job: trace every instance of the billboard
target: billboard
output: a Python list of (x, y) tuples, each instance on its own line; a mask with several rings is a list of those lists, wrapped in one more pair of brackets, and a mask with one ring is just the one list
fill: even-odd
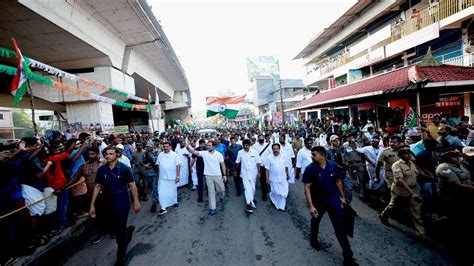
[(247, 60), (248, 77), (251, 82), (256, 76), (268, 75), (271, 76), (275, 79), (280, 79), (279, 61), (276, 57), (272, 56), (256, 56), (252, 57), (248, 57)]

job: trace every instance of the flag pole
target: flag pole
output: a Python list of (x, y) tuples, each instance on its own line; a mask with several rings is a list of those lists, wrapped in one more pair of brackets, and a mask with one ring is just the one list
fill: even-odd
[(155, 131), (154, 123), (151, 111), (151, 108), (148, 109), (148, 114), (151, 122), (153, 134)]
[(35, 135), (36, 137), (38, 134), (37, 126), (36, 122), (35, 117), (35, 112), (34, 97), (33, 90), (31, 85), (29, 79), (27, 81), (30, 97), (30, 105), (32, 113), (32, 122)]

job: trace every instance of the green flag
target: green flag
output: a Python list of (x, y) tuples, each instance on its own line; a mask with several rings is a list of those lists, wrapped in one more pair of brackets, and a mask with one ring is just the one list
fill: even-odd
[(407, 106), (405, 114), (404, 125), (406, 128), (411, 129), (417, 126), (417, 117), (415, 112), (412, 108)]

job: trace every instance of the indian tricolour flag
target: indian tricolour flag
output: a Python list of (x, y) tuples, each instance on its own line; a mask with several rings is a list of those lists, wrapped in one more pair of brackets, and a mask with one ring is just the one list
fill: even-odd
[(237, 115), (241, 108), (243, 102), (244, 102), (246, 95), (241, 96), (229, 97), (206, 97), (207, 111), (207, 117), (213, 116), (217, 114), (220, 114), (224, 116), (229, 119), (235, 119)]
[(22, 98), (25, 94), (27, 90), (27, 78), (29, 73), (29, 69), (14, 38), (12, 38), (13, 45), (18, 57), (17, 66), (17, 73), (12, 82), (11, 87), (11, 94), (14, 96), (13, 105), (14, 106), (18, 105)]

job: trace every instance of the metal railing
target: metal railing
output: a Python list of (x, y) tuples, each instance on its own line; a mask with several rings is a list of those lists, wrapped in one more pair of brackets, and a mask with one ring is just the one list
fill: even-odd
[(434, 2), (430, 4), (430, 6), (424, 9), (416, 11), (415, 13), (411, 14), (411, 17), (403, 21), (399, 21), (391, 25), (392, 41), (397, 40), (414, 32), (450, 16), (474, 5), (474, 0), (439, 0), (438, 2)]
[[(439, 0), (438, 2), (434, 2), (428, 7), (418, 11), (409, 18), (403, 21), (399, 21), (391, 25), (391, 38), (384, 41), (383, 45), (386, 45), (441, 20), (470, 7), (474, 6), (474, 0)], [(351, 56), (347, 53), (343, 53), (335, 57), (326, 60), (312, 68), (307, 72), (307, 77), (311, 79), (319, 78), (341, 66), (351, 62), (367, 53), (366, 49), (364, 54)], [(460, 62), (453, 59), (435, 58), (446, 64), (460, 64)], [(372, 51), (382, 45), (377, 43), (377, 47), (372, 47)], [(464, 61), (470, 63), (463, 66), (472, 65), (472, 61)], [(471, 60), (472, 56), (467, 59), (462, 60)]]
[(440, 61), (444, 64), (450, 65), (463, 66), (474, 67), (474, 54), (466, 54), (459, 56), (450, 58), (448, 59), (441, 59)]

